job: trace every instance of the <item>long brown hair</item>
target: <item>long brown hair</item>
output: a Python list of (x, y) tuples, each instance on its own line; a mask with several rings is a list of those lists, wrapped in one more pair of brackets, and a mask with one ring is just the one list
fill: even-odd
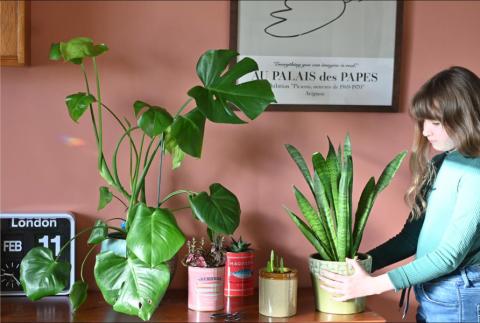
[(454, 66), (438, 73), (423, 85), (413, 98), (410, 110), (410, 114), (415, 122), (415, 132), (410, 165), (413, 177), (411, 185), (404, 198), (412, 210), (412, 218), (419, 218), (426, 207), (426, 203), (423, 188), (431, 184), (435, 176), (435, 170), (430, 159), (430, 145), (427, 139), (422, 135), (424, 119), (440, 121), (447, 133), (455, 144), (455, 148), (463, 155), (469, 157), (475, 157), (480, 156), (480, 79), (476, 74), (463, 67)]

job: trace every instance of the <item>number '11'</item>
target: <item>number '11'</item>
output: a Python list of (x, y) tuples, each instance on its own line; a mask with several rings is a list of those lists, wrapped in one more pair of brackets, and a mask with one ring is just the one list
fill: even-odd
[[(58, 256), (58, 254), (60, 250), (60, 237), (61, 236), (57, 235), (52, 239), (50, 239), (50, 242), (54, 244), (55, 246), (55, 256)], [(49, 248), (49, 240), (49, 236), (46, 235), (37, 241), (40, 243), (42, 243), (45, 248)]]

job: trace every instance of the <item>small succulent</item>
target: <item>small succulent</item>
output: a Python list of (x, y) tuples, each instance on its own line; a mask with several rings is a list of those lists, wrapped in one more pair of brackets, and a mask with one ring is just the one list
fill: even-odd
[(220, 267), (224, 265), (226, 260), (226, 250), (223, 245), (224, 241), (224, 236), (217, 236), (211, 244), (210, 246), (210, 250), (206, 249), (204, 237), (200, 240), (200, 244), (194, 237), (191, 241), (187, 241), (187, 245), (188, 253), (182, 261), (183, 266), (201, 267), (206, 267), (210, 268), (215, 267)]
[(231, 238), (232, 242), (230, 246), (226, 249), (230, 252), (238, 253), (252, 250), (252, 248), (250, 248), (251, 243), (248, 243), (242, 240), (242, 237), (239, 238), (239, 240), (235, 240), (232, 236)]
[(267, 263), (265, 270), (266, 272), (275, 273), (286, 273), (291, 272), (289, 271), (291, 270), (284, 266), (284, 264), (283, 257), (279, 257), (279, 256), (275, 254), (274, 250), (271, 250), (270, 258), (268, 262)]

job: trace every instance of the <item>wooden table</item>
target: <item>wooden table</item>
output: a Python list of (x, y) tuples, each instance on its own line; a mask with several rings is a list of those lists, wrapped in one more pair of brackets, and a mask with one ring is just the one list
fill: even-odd
[[(29, 301), (26, 297), (1, 297), (1, 322), (138, 322), (142, 322), (139, 318), (118, 313), (112, 310), (111, 306), (106, 303), (99, 292), (90, 292), (86, 301), (74, 316), (72, 315), (69, 304), (68, 297), (64, 296), (48, 297), (36, 302)], [(315, 312), (313, 292), (310, 288), (300, 288), (298, 292), (297, 314), (289, 318), (272, 318), (258, 314), (258, 295), (243, 298), (235, 297), (225, 298), (225, 312), (242, 312), (242, 322), (333, 322), (337, 321), (346, 322), (387, 322), (382, 316), (368, 309), (363, 313), (351, 315), (335, 315)], [(152, 322), (225, 322), (221, 319), (213, 320), (209, 317), (212, 312), (199, 312), (187, 309), (187, 292), (183, 290), (169, 290), (151, 319)]]

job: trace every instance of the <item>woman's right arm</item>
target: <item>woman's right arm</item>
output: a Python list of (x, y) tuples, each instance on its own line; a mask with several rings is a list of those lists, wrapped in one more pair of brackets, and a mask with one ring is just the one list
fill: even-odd
[[(419, 218), (410, 220), (412, 214), (410, 214), (401, 232), (383, 244), (367, 252), (372, 256), (372, 272), (407, 258), (415, 254), (417, 247), (419, 235), (424, 221), (424, 214)], [(432, 161), (433, 165), (437, 172), (440, 168), (445, 158), (446, 152), (433, 157)], [(430, 190), (430, 186), (427, 186), (422, 189), (424, 195)]]
[(372, 272), (407, 258), (415, 254), (416, 252), (419, 234), (423, 224), (424, 218), (423, 216), (418, 219), (407, 220), (401, 231), (395, 236), (379, 246), (366, 253), (372, 256)]

